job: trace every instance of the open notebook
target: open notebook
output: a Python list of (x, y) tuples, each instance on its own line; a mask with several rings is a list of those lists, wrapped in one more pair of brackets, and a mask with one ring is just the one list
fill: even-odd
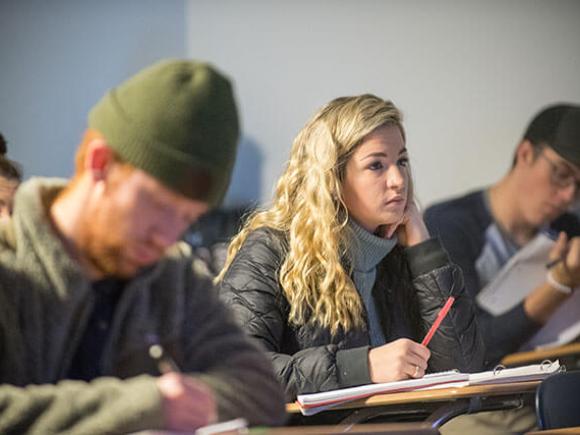
[(540, 380), (562, 369), (558, 361), (506, 369), (498, 367), (494, 370), (471, 374), (452, 371), (429, 374), (419, 379), (412, 379), (393, 382), (372, 384), (329, 391), (318, 393), (299, 395), (297, 401), (303, 415), (312, 415), (341, 404), (379, 394), (387, 394), (400, 392), (419, 391), (431, 389), (455, 387), (462, 387), (470, 385), (476, 385), (531, 381)]

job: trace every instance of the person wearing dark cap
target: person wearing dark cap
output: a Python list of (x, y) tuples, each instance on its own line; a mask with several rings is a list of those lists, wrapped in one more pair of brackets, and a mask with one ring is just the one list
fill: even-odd
[(532, 120), (516, 149), (511, 169), (504, 177), (492, 186), (429, 207), (425, 213), (426, 223), (432, 234), (439, 235), (454, 261), (463, 269), (466, 288), (474, 298), (486, 284), (491, 281), (514, 254), (529, 243), (540, 233), (547, 233), (557, 240), (551, 255), (555, 258), (563, 256), (564, 260), (548, 271), (545, 281), (531, 291), (523, 301), (502, 315), (495, 316), (479, 306), (478, 319), (486, 344), (488, 365), (496, 364), (502, 357), (517, 350), (544, 324), (563, 302), (568, 299), (572, 290), (580, 285), (580, 237), (580, 224), (577, 217), (568, 212), (580, 196), (580, 105), (558, 104), (543, 109)]
[[(149, 429), (189, 430), (219, 421), (243, 416), (250, 424), (277, 425), (285, 419), (283, 395), (267, 359), (245, 336), (212, 290), (211, 277), (203, 275), (187, 245), (178, 241), (185, 230), (203, 213), (220, 203), (227, 189), (235, 157), (239, 130), (237, 112), (230, 82), (212, 66), (201, 62), (173, 60), (154, 64), (107, 93), (90, 112), (87, 131), (76, 155), (76, 173), (71, 181), (33, 178), (18, 188), (13, 216), (0, 230), (0, 433), (123, 433)], [(182, 372), (166, 371), (168, 355)], [(154, 347), (162, 364), (149, 356)]]
[[(513, 256), (524, 247), (530, 246), (536, 238), (547, 236), (556, 240), (549, 257), (564, 259), (549, 270), (542, 266), (546, 279), (530, 290), (522, 301), (502, 314), (495, 315), (477, 303), (476, 315), (486, 348), (486, 365), (492, 367), (506, 355), (516, 351), (526, 344), (530, 339), (570, 297), (571, 292), (580, 285), (580, 223), (577, 217), (569, 212), (580, 197), (580, 106), (571, 104), (557, 104), (542, 109), (531, 121), (516, 149), (511, 169), (504, 177), (491, 186), (429, 206), (425, 213), (425, 221), (431, 234), (439, 237), (451, 258), (463, 271), (466, 291), (475, 298), (486, 285), (494, 279)], [(531, 429), (536, 425), (535, 410), (525, 407), (520, 410), (478, 414), (454, 419), (442, 428), (442, 433), (522, 433)]]
[(17, 188), (22, 180), (22, 174), (19, 165), (6, 157), (7, 151), (7, 144), (1, 133), (0, 136), (0, 220), (6, 219), (11, 215), (13, 198)]

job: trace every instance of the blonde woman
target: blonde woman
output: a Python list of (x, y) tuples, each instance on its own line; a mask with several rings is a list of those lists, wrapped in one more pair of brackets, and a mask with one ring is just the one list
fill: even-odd
[[(251, 216), (229, 247), (226, 263), (217, 280), (221, 297), (229, 304), (244, 329), (270, 353), (276, 372), (290, 400), (300, 393), (316, 392), (361, 384), (422, 377), (427, 372), (456, 368), (466, 371), (478, 370), (482, 367), (483, 345), (476, 328), (472, 304), (464, 294), (461, 271), (452, 264), (436, 239), (431, 239), (414, 201), (408, 153), (399, 110), (390, 102), (371, 95), (337, 98), (320, 110), (300, 132), (294, 142), (289, 163), (278, 183), (272, 207)], [(454, 306), (428, 347), (418, 344), (451, 293), (457, 298)]]

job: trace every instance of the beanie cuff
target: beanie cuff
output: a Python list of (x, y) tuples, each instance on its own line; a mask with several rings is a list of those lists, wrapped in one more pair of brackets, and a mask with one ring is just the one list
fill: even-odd
[[(89, 115), (89, 127), (104, 135), (108, 145), (118, 154), (122, 161), (144, 171), (177, 193), (193, 199), (207, 202), (213, 206), (219, 205), (223, 200), (229, 181), (231, 168), (212, 166), (178, 150), (165, 146), (154, 138), (143, 136), (140, 132), (149, 130), (140, 128), (135, 121), (128, 120), (115, 100), (115, 92), (111, 91), (105, 96), (102, 107), (107, 107), (114, 110), (100, 110), (96, 109)], [(142, 152), (145, 147), (148, 152)]]

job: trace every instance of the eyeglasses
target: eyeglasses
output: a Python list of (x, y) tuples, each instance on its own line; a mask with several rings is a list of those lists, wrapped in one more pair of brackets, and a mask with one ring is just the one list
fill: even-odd
[(559, 165), (546, 156), (543, 152), (538, 153), (545, 161), (549, 163), (550, 167), (551, 182), (556, 186), (560, 188), (566, 188), (573, 184), (575, 185), (575, 196), (576, 198), (580, 197), (580, 177), (574, 174), (571, 169)]

